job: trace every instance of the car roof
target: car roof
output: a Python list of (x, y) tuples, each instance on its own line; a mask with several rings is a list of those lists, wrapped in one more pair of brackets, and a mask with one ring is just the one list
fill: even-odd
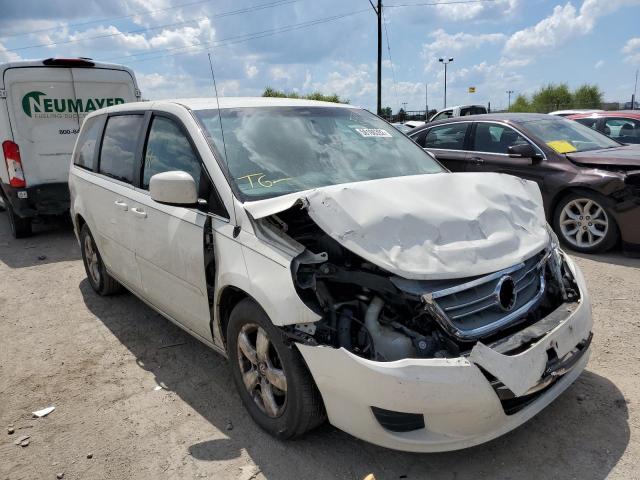
[(537, 120), (546, 120), (551, 119), (562, 120), (562, 117), (556, 117), (545, 114), (531, 113), (493, 113), (489, 114), (482, 114), (456, 117), (430, 122), (421, 127), (416, 128), (415, 130), (410, 132), (412, 136), (416, 132), (425, 130), (434, 126), (443, 124), (464, 122), (493, 121), (517, 124)]
[(627, 117), (636, 119), (640, 119), (640, 110), (620, 110), (618, 111), (604, 111), (592, 113), (588, 113), (572, 115), (566, 118), (573, 119), (595, 118), (608, 117)]
[(180, 105), (194, 111), (201, 110), (218, 109), (218, 102), (221, 109), (232, 108), (273, 107), (310, 107), (359, 108), (352, 105), (301, 99), (265, 97), (219, 97), (216, 101), (216, 97), (205, 97), (201, 98), (186, 98), (127, 103), (100, 109), (96, 114), (112, 113), (126, 111), (131, 111), (155, 109), (161, 109), (173, 105)]

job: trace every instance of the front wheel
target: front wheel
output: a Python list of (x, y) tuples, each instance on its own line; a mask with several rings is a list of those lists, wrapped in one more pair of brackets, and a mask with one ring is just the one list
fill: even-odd
[(561, 200), (556, 208), (554, 216), (554, 228), (560, 239), (573, 250), (584, 253), (595, 253), (604, 252), (612, 248), (617, 243), (619, 235), (617, 223), (605, 206), (606, 200), (599, 195), (589, 192), (583, 193), (572, 193)]
[(256, 423), (267, 432), (280, 439), (287, 439), (299, 436), (323, 422), (325, 417), (324, 409), (319, 392), (299, 353), (294, 346), (285, 344), (281, 331), (273, 325), (263, 310), (250, 299), (244, 299), (234, 308), (230, 316), (227, 332), (227, 351), (233, 378), (243, 403)]

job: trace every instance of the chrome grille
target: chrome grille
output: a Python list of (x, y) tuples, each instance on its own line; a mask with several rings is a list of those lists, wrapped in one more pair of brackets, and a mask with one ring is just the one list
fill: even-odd
[[(498, 329), (525, 317), (541, 298), (545, 288), (544, 269), (548, 255), (543, 251), (523, 262), (501, 271), (441, 290), (423, 295), (423, 300), (433, 315), (454, 335), (464, 340), (472, 340), (492, 333)], [(509, 282), (506, 294), (503, 286), (504, 282)], [(511, 299), (511, 303), (504, 302)]]

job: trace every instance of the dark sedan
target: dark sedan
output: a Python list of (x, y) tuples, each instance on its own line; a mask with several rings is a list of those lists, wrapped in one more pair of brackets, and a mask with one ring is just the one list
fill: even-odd
[(625, 250), (637, 252), (640, 248), (640, 145), (625, 145), (574, 121), (542, 114), (490, 114), (471, 117), (453, 118), (429, 124), (409, 133), (410, 137), (453, 172), (499, 172), (511, 174), (537, 182), (541, 190), (548, 219), (561, 240), (575, 250), (587, 253), (607, 251), (621, 241)]

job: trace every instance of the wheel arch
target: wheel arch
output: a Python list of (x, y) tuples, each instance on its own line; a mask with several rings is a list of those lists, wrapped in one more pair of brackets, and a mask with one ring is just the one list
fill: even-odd
[(234, 308), (245, 298), (249, 298), (259, 306), (260, 304), (248, 293), (244, 290), (234, 285), (227, 285), (219, 292), (216, 304), (217, 316), (212, 321), (211, 326), (212, 338), (216, 339), (216, 329), (222, 342), (222, 346), (226, 349), (227, 341), (227, 329), (230, 316)]

